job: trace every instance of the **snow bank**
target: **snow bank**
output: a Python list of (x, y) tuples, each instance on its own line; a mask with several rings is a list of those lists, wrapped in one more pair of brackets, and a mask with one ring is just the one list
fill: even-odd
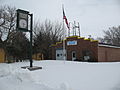
[(34, 65), (37, 66), (42, 66), (43, 69), (38, 70), (34, 71), (30, 71), (26, 69), (21, 69), (22, 66), (26, 66), (29, 65), (29, 62), (25, 62), (9, 64), (0, 64), (0, 90), (120, 90), (120, 72), (119, 67), (120, 69), (120, 63), (89, 63), (75, 62), (65, 61), (67, 62), (61, 61), (34, 61)]

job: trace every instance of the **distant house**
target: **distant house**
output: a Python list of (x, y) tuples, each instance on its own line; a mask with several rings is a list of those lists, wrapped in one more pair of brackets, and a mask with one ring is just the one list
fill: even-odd
[(36, 53), (32, 55), (32, 58), (35, 60), (44, 60), (44, 57), (42, 53)]
[(5, 48), (0, 47), (0, 63), (6, 63), (4, 62), (10, 63), (11, 62), (15, 62), (14, 58), (12, 57), (14, 56), (7, 55), (7, 54), (4, 49)]
[(0, 63), (6, 62), (5, 61), (5, 52), (3, 48), (0, 48)]
[[(14, 57), (6, 54), (4, 49), (1, 47), (0, 48), (0, 63), (9, 62), (7, 63), (11, 62), (15, 62), (16, 61)], [(34, 60), (44, 60), (44, 57), (42, 53), (35, 53), (37, 54), (33, 54), (32, 57)]]
[[(59, 42), (54, 45), (52, 45), (52, 59), (59, 60), (63, 60), (65, 56), (65, 59), (71, 61), (71, 60), (74, 61), (74, 60), (78, 61), (82, 61), (97, 62), (107, 62), (116, 61), (120, 61), (120, 47), (110, 45), (102, 44), (101, 44), (96, 40), (87, 39), (76, 36), (70, 36), (72, 37), (67, 37), (67, 39), (61, 42)], [(66, 55), (63, 54), (63, 42), (65, 42), (65, 49)]]

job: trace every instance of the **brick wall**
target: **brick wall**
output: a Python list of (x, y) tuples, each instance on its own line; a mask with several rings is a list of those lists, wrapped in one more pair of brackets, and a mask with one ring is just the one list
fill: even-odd
[[(116, 61), (120, 61), (120, 47), (110, 46), (111, 45), (98, 44), (98, 41), (91, 41), (90, 39), (86, 39), (78, 37), (68, 37), (65, 41), (65, 46), (67, 47), (65, 47), (67, 50), (67, 60), (72, 60), (72, 51), (76, 51), (76, 55), (77, 59), (82, 60), (84, 55), (83, 52), (86, 51), (90, 51), (90, 55), (93, 60), (100, 62), (109, 62)], [(58, 42), (56, 45), (52, 46), (52, 59), (54, 59), (55, 61), (56, 57), (56, 49), (64, 47), (63, 46), (63, 42)], [(73, 40), (77, 41), (77, 45), (67, 45), (67, 41), (73, 41)]]
[[(98, 42), (96, 41), (91, 41), (90, 39), (86, 39), (75, 36), (76, 37), (68, 37), (65, 41), (65, 46), (67, 47), (65, 47), (67, 50), (67, 60), (72, 60), (72, 51), (76, 51), (76, 58), (80, 60), (84, 59), (83, 58), (83, 52), (86, 51), (90, 51), (91, 52), (91, 56), (96, 62), (98, 59), (98, 52), (97, 54), (98, 50)], [(55, 56), (56, 58), (55, 54), (56, 55), (55, 53), (57, 48), (62, 48), (63, 44), (63, 42), (59, 43), (58, 43), (52, 47), (52, 59), (56, 59)], [(67, 45), (67, 41), (77, 41), (77, 45)]]
[(103, 45), (99, 45), (98, 50), (98, 61), (101, 62), (107, 62), (116, 61), (120, 61), (120, 47), (111, 46)]

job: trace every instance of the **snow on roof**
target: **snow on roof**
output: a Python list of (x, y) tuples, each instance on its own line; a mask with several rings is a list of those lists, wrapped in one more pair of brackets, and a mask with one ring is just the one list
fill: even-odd
[(112, 45), (104, 44), (98, 44), (98, 46), (106, 47), (113, 48), (120, 48), (120, 47)]

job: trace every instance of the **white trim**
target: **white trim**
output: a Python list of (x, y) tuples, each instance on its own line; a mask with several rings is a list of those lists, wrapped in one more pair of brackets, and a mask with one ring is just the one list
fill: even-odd
[[(72, 51), (72, 60), (73, 62), (76, 58), (76, 51)], [(73, 57), (73, 53), (75, 53), (75, 57)]]
[(98, 46), (106, 47), (113, 48), (120, 48), (120, 47), (116, 46), (106, 45), (102, 44), (98, 44)]

